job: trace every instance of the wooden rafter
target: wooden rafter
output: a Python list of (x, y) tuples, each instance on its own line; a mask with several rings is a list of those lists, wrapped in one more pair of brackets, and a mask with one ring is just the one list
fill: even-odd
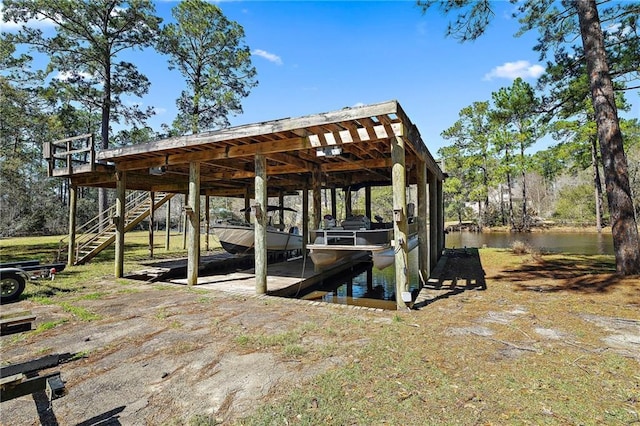
[[(255, 176), (255, 155), (265, 155), (269, 184), (283, 191), (299, 190), (306, 186), (315, 169), (327, 177), (322, 180), (336, 187), (361, 184), (391, 182), (391, 148), (394, 138), (403, 138), (406, 149), (407, 178), (414, 181), (412, 165), (422, 162), (440, 179), (444, 177), (416, 128), (396, 101), (339, 110), (326, 113), (264, 122), (156, 141), (146, 144), (128, 146), (97, 152), (95, 165), (81, 165), (51, 170), (51, 176), (71, 177), (73, 184), (80, 186), (94, 186), (115, 187), (115, 172), (128, 172), (127, 189), (184, 192), (188, 182), (190, 162), (200, 163), (202, 193), (211, 194), (243, 194), (252, 187)], [(65, 153), (63, 148), (69, 142), (59, 141), (50, 144), (57, 157), (81, 155), (77, 147), (70, 153)], [(332, 153), (318, 151), (327, 147), (340, 147), (340, 156)]]

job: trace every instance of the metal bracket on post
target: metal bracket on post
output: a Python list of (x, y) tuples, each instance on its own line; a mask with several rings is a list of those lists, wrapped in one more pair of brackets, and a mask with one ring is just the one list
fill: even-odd
[(405, 305), (409, 310), (412, 308), (413, 304), (413, 296), (411, 292), (402, 292), (401, 295), (402, 299), (405, 304)]
[(256, 219), (261, 220), (263, 216), (263, 212), (260, 204), (254, 204), (256, 205), (252, 206), (252, 209), (254, 212)]
[(393, 209), (393, 218), (395, 222), (401, 222), (403, 219), (403, 213), (402, 209)]
[(61, 378), (60, 374), (53, 376), (49, 377), (46, 381), (46, 387), (45, 391), (49, 401), (60, 398), (66, 395), (67, 393), (64, 382)]

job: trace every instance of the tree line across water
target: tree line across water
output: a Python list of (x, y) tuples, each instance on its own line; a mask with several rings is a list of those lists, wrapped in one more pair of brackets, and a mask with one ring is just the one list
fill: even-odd
[[(447, 220), (473, 221), (476, 228), (503, 226), (515, 231), (529, 231), (533, 227), (550, 222), (596, 226), (599, 232), (603, 226), (611, 224), (608, 206), (604, 198), (602, 162), (598, 148), (596, 130), (587, 112), (568, 119), (549, 121), (541, 98), (536, 96), (535, 88), (518, 78), (512, 86), (493, 93), (491, 101), (476, 102), (461, 110), (458, 120), (441, 134), (449, 143), (438, 152), (448, 176), (444, 185)], [(630, 187), (636, 215), (640, 214), (640, 122), (636, 119), (621, 119), (620, 123), (624, 139), (628, 165)], [(554, 139), (555, 145), (531, 154), (529, 148), (545, 137)], [(621, 109), (628, 108), (621, 95), (617, 97)], [(585, 97), (585, 112), (593, 109)]]

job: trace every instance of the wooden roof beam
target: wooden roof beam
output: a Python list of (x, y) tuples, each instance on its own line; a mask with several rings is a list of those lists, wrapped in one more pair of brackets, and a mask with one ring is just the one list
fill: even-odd
[(247, 156), (252, 156), (259, 153), (266, 154), (285, 152), (313, 148), (308, 138), (303, 137), (301, 138), (283, 139), (275, 141), (271, 141), (250, 145), (228, 146), (224, 147), (212, 148), (200, 151), (166, 155), (164, 154), (154, 157), (141, 160), (124, 160), (116, 163), (116, 170), (121, 171), (141, 169), (166, 165), (170, 165), (185, 164), (194, 161), (203, 162), (215, 160), (235, 158)]
[(228, 128), (221, 130), (171, 138), (152, 142), (145, 144), (123, 147), (102, 151), (97, 156), (98, 160), (116, 159), (151, 151), (159, 152), (174, 149), (184, 149), (188, 147), (253, 137), (288, 131), (295, 131), (310, 127), (333, 123), (338, 123), (373, 116), (396, 113), (399, 107), (398, 102), (393, 100), (376, 104), (350, 108), (345, 108), (341, 110), (295, 118), (289, 118)]
[(277, 162), (290, 165), (294, 165), (300, 169), (312, 170), (316, 163), (294, 156), (290, 154), (282, 153), (272, 153), (266, 155), (267, 158)]

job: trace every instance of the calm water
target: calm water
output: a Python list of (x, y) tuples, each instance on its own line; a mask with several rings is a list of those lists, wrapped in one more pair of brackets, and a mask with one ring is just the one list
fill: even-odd
[(483, 246), (495, 248), (509, 248), (515, 240), (523, 241), (536, 250), (542, 252), (566, 253), (575, 254), (613, 254), (613, 248), (612, 235), (608, 232), (599, 234), (595, 233), (586, 233), (582, 234), (576, 233), (543, 232), (537, 233), (507, 233), (503, 232), (481, 233), (463, 231), (461, 232), (452, 232), (446, 235), (446, 247), (450, 248), (473, 247), (482, 248)]
[[(613, 248), (612, 237), (610, 233), (597, 234), (557, 233), (550, 232), (540, 233), (475, 233), (463, 231), (446, 234), (446, 248), (476, 247), (509, 248), (514, 241), (521, 240), (540, 252), (549, 252), (579, 254), (613, 254)], [(302, 297), (332, 303), (378, 307), (395, 310), (395, 269), (393, 265), (381, 271), (373, 268), (371, 263), (364, 263), (349, 276), (342, 275), (329, 281), (324, 282)], [(417, 272), (418, 258), (418, 249), (409, 252), (409, 260), (410, 290), (417, 289), (419, 285), (419, 277)]]
[[(319, 284), (303, 295), (298, 295), (298, 298), (341, 304), (367, 306), (395, 310), (396, 306), (395, 295), (395, 269), (393, 265), (383, 270), (374, 269), (372, 262), (365, 262), (358, 265), (351, 274), (341, 273), (341, 275)], [(418, 249), (414, 249), (409, 254), (409, 259), (410, 291), (419, 287), (418, 264)]]

